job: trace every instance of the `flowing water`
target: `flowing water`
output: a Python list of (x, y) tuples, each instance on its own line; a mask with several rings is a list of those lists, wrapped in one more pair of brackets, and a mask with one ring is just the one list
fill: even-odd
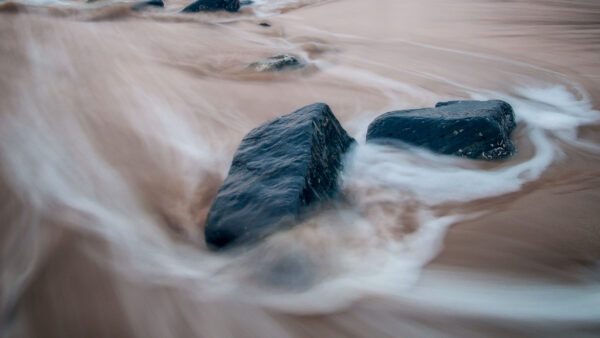
[[(600, 334), (600, 13), (597, 1), (353, 0), (259, 0), (235, 13), (178, 13), (188, 1), (168, 0), (164, 9), (130, 10), (131, 4), (117, 1), (27, 0), (0, 2), (0, 323), (0, 335), (8, 337), (438, 337), (522, 336), (593, 337)], [(211, 253), (204, 244), (203, 229), (206, 216), (241, 138), (256, 125), (314, 102), (326, 102), (358, 144), (345, 158), (341, 201), (332, 203), (304, 224), (278, 234), (244, 252)], [(513, 106), (519, 126), (513, 135), (519, 153), (510, 160), (487, 163), (437, 155), (418, 149), (399, 149), (364, 143), (367, 126), (374, 117), (389, 110), (433, 106), (436, 102), (455, 99), (503, 99)], [(281, 73), (256, 74), (245, 68), (255, 60), (283, 53), (294, 54), (308, 66)]]

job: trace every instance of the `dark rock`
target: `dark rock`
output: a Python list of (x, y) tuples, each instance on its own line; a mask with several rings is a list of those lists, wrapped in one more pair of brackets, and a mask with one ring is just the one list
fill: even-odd
[(271, 72), (292, 69), (302, 67), (302, 65), (295, 56), (284, 54), (271, 57), (253, 63), (248, 66), (248, 68), (257, 72)]
[(258, 24), (261, 26), (266, 27), (270, 27), (272, 26), (268, 23), (266, 22), (262, 22)]
[(186, 7), (181, 11), (184, 12), (215, 11), (226, 10), (226, 11), (235, 12), (240, 8), (240, 0), (197, 0)]
[(279, 229), (290, 227), (302, 219), (317, 202), (335, 197), (338, 190), (338, 178), (342, 163), (342, 156), (355, 141), (347, 134), (326, 104), (315, 103), (261, 125), (245, 136), (233, 159), (228, 176), (220, 188), (208, 215), (205, 231), (206, 241), (209, 247), (216, 249), (256, 241)]
[(393, 144), (399, 141), (427, 148), (434, 152), (471, 158), (488, 160), (506, 158), (515, 153), (515, 147), (510, 139), (510, 135), (516, 125), (512, 107), (506, 102), (498, 100), (490, 101), (454, 101), (437, 103), (435, 108), (428, 108), (388, 112), (375, 119), (368, 127), (367, 136), (367, 142), (389, 143)]
[(142, 10), (148, 7), (164, 7), (164, 2), (161, 0), (149, 0), (147, 1), (138, 2), (132, 6), (132, 9), (137, 11)]
[(248, 6), (253, 4), (255, 2), (251, 0), (241, 0), (240, 2), (240, 6)]

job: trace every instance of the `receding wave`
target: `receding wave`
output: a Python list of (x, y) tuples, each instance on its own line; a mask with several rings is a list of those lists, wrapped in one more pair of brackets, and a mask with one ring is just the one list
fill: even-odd
[[(130, 2), (5, 2), (0, 4), (1, 52), (0, 177), (0, 216), (4, 224), (1, 236), (0, 334), (8, 336), (70, 336), (92, 329), (99, 335), (146, 336), (373, 336), (593, 335), (598, 332), (600, 301), (596, 212), (589, 206), (597, 200), (597, 168), (600, 152), (595, 80), (545, 62), (499, 52), (493, 42), (507, 40), (492, 28), (487, 41), (468, 34), (470, 43), (453, 43), (427, 36), (428, 31), (405, 33), (390, 17), (361, 28), (338, 19), (323, 23), (323, 16), (364, 14), (367, 21), (384, 15), (359, 1), (259, 1), (234, 13), (179, 14), (184, 2), (167, 3), (165, 10), (132, 11)], [(207, 249), (202, 235), (206, 216), (242, 136), (261, 123), (315, 101), (327, 101), (357, 144), (344, 160), (341, 199), (324, 206), (317, 215), (290, 230), (280, 232), (249, 249), (218, 254)], [(444, 156), (414, 147), (399, 148), (365, 143), (366, 127), (376, 116), (391, 110), (429, 106), (448, 99), (501, 99), (513, 106), (518, 126), (513, 135), (518, 152), (512, 159), (491, 163)], [(276, 54), (293, 54), (304, 66), (284, 72), (261, 73), (248, 70), (250, 63)], [(382, 1), (391, 8), (419, 12), (424, 5)], [(530, 34), (514, 37), (521, 44), (538, 41)], [(557, 50), (575, 41), (547, 43)], [(565, 211), (542, 209), (546, 203)], [(441, 35), (445, 29), (428, 27)], [(492, 11), (500, 4), (485, 4)]]

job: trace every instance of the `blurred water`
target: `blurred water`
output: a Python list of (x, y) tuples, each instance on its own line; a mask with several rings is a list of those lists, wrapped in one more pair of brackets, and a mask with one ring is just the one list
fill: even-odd
[[(86, 4), (73, 4), (82, 11), (66, 17), (24, 6), (19, 13), (3, 13), (0, 70), (4, 73), (0, 127), (2, 247), (1, 283), (2, 334), (8, 336), (76, 336), (82, 334), (137, 336), (399, 336), (564, 335), (573, 333), (593, 336), (600, 320), (600, 306), (596, 251), (590, 249), (576, 272), (565, 272), (575, 283), (525, 279), (509, 273), (464, 270), (439, 263), (426, 267), (441, 252), (450, 225), (478, 220), (482, 224), (499, 209), (542, 208), (542, 204), (510, 204), (532, 191), (551, 199), (553, 186), (566, 187), (567, 200), (579, 202), (597, 172), (599, 146), (592, 137), (582, 138), (582, 127), (596, 125), (600, 116), (586, 89), (568, 75), (544, 66), (493, 55), (486, 47), (474, 53), (470, 45), (449, 48), (394, 36), (405, 31), (392, 20), (370, 21), (366, 9), (361, 22), (370, 28), (357, 32), (345, 25), (366, 4), (357, 2), (255, 1), (251, 16), (232, 17), (228, 14), (197, 14), (198, 21), (169, 21), (155, 14), (88, 20)], [(254, 248), (220, 255), (206, 250), (202, 235), (205, 217), (241, 137), (257, 124), (315, 101), (326, 101), (359, 143), (345, 159), (342, 199), (290, 231), (280, 232)], [(502, 99), (513, 105), (519, 126), (514, 137), (520, 153), (508, 161), (490, 164), (438, 155), (415, 148), (400, 149), (364, 143), (367, 126), (376, 116), (388, 110), (428, 106), (450, 98)], [(245, 73), (244, 67), (253, 60), (283, 51), (294, 53), (310, 64), (309, 71), (270, 75)], [(572, 216), (572, 224), (559, 224), (549, 212), (541, 225), (513, 217), (506, 222), (535, 227), (540, 234), (552, 226), (583, 228), (597, 223), (597, 210), (586, 209), (583, 214), (568, 208), (559, 212)], [(536, 238), (500, 237), (491, 232), (492, 241), (513, 240), (549, 259), (566, 259), (551, 248), (535, 244)], [(507, 262), (536, 261), (515, 252), (494, 252), (495, 258), (508, 254)], [(275, 23), (270, 31), (257, 26), (253, 20), (269, 16)], [(558, 278), (563, 272), (548, 263), (549, 276)], [(324, 12), (338, 17), (323, 24)], [(598, 228), (593, 226), (586, 235), (592, 239)], [(555, 236), (572, 236), (558, 229)], [(449, 6), (445, 1), (427, 6)], [(527, 35), (523, 41), (538, 41)]]

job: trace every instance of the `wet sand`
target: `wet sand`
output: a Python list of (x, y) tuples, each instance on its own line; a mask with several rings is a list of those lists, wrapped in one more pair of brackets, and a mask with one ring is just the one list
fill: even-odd
[[(177, 14), (184, 2), (168, 2), (165, 11), (131, 12), (127, 6), (106, 3), (35, 6), (0, 3), (0, 137), (1, 259), (2, 337), (126, 337), (162, 337), (457, 336), (596, 336), (600, 331), (600, 226), (600, 141), (597, 111), (600, 107), (600, 4), (594, 1), (377, 1), (341, 0), (282, 5), (280, 14), (266, 16), (250, 5), (237, 14)], [(514, 135), (520, 154), (504, 163), (455, 162), (425, 157), (425, 166), (433, 164), (431, 185), (408, 182), (393, 190), (383, 168), (397, 169), (421, 162), (396, 151), (362, 146), (357, 152), (355, 169), (349, 170), (343, 184), (348, 202), (240, 257), (214, 255), (206, 251), (202, 235), (205, 217), (242, 136), (260, 123), (316, 101), (327, 102), (346, 129), (360, 141), (371, 118), (393, 109), (432, 106), (438, 101), (475, 97), (505, 97), (522, 119)], [(270, 74), (249, 73), (245, 67), (258, 59), (281, 53), (295, 54), (310, 66), (298, 71)], [(312, 284), (298, 290), (287, 284), (271, 285), (269, 263), (281, 256), (301, 257), (301, 268), (287, 273), (307, 278)], [(531, 165), (507, 179), (497, 189), (469, 198), (468, 194), (487, 187), (460, 186), (494, 181), (495, 172)], [(435, 187), (436, 177), (448, 177), (468, 169), (483, 180)], [(558, 120), (546, 120), (529, 107), (545, 109), (544, 100), (551, 101), (548, 110), (562, 112)], [(541, 95), (521, 88), (542, 88)], [(394, 163), (379, 162), (389, 153)], [(379, 171), (366, 171), (370, 164)]]

